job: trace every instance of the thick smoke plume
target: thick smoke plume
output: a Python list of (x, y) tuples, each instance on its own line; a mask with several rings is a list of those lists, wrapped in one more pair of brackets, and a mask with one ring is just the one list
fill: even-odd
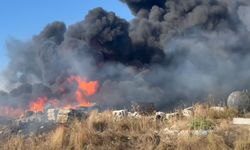
[[(130, 22), (119, 17), (114, 13), (98, 8), (91, 10), (83, 20), (68, 27), (62, 22), (55, 22), (47, 25), (39, 34), (34, 36), (31, 41), (25, 42), (11, 39), (7, 44), (10, 60), (9, 66), (4, 73), (9, 82), (6, 88), (9, 92), (0, 92), (2, 105), (25, 105), (39, 96), (45, 95), (51, 98), (63, 99), (63, 94), (59, 92), (60, 87), (67, 87), (65, 80), (69, 75), (79, 75), (91, 80), (98, 80), (100, 83), (98, 91), (91, 99), (104, 107), (122, 107), (130, 105), (130, 101), (142, 101), (155, 102), (160, 109), (170, 109), (178, 105), (188, 104), (205, 98), (210, 94), (222, 100), (230, 92), (234, 90), (250, 89), (250, 71), (249, 67), (250, 61), (250, 51), (249, 16), (246, 12), (250, 9), (248, 0), (142, 0), (120, 0), (128, 6), (136, 17)], [(70, 92), (75, 87), (68, 87)]]

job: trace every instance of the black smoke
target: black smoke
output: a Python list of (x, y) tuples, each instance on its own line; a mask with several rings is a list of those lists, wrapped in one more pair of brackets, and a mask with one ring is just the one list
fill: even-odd
[(140, 101), (155, 102), (162, 109), (168, 109), (180, 105), (189, 104), (203, 99), (210, 94), (222, 100), (230, 91), (249, 89), (250, 72), (249, 68), (250, 60), (250, 38), (248, 21), (242, 15), (243, 8), (248, 8), (249, 2), (242, 0), (143, 0), (120, 0), (128, 5), (135, 17), (130, 23), (113, 12), (109, 12), (101, 8), (92, 9), (83, 20), (67, 27), (63, 22), (55, 22), (47, 25), (39, 34), (34, 36), (30, 41), (25, 42), (11, 39), (7, 44), (10, 61), (9, 65), (4, 74), (9, 83), (7, 87), (11, 90), (8, 96), (8, 101), (19, 99), (19, 103), (25, 103), (42, 94), (52, 98), (63, 99), (63, 93), (60, 93), (60, 88), (65, 87), (70, 94), (71, 87), (65, 85), (66, 78), (71, 75), (79, 75), (85, 77), (89, 80), (98, 80), (100, 84), (98, 92), (91, 99), (106, 107), (121, 106), (128, 106), (131, 101)]

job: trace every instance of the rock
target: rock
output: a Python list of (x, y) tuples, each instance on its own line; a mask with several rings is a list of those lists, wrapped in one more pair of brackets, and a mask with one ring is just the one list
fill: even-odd
[(193, 132), (192, 130), (192, 135), (201, 136), (207, 136), (210, 132), (211, 134), (212, 130), (194, 130)]
[(227, 100), (227, 103), (228, 107), (233, 108), (239, 111), (240, 112), (244, 112), (244, 113), (248, 111), (250, 107), (250, 100), (249, 96), (246, 92), (234, 91), (236, 92), (232, 92), (229, 96)]

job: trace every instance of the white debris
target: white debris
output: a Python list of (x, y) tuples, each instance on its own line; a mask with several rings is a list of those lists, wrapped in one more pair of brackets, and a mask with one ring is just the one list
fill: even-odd
[(175, 117), (179, 115), (178, 114), (177, 112), (173, 113), (168, 113), (165, 115), (166, 119), (170, 119)]
[(48, 108), (47, 113), (48, 120), (52, 121), (56, 121), (57, 120), (58, 110), (59, 109), (49, 109)]
[(250, 118), (233, 118), (233, 124), (240, 125), (250, 125)]
[(67, 122), (69, 118), (69, 113), (72, 111), (68, 109), (59, 109), (57, 117), (56, 122), (61, 123), (66, 123)]
[(120, 119), (128, 116), (128, 111), (124, 109), (125, 110), (116, 110), (112, 112), (112, 113), (115, 118), (119, 118)]
[(128, 117), (137, 118), (141, 118), (141, 115), (137, 112), (133, 112), (135, 113), (128, 112)]
[(214, 106), (215, 107), (210, 107), (211, 110), (217, 111), (221, 111), (221, 112), (225, 111), (225, 108), (224, 107)]
[(43, 113), (39, 112), (40, 113), (34, 113), (31, 115), (27, 117), (23, 117), (16, 120), (18, 122), (24, 122), (22, 123), (31, 122), (41, 122), (45, 120), (47, 118), (45, 118)]
[(155, 120), (161, 120), (165, 119), (165, 115), (167, 115), (163, 112), (156, 112), (155, 116)]
[(47, 118), (49, 121), (53, 121), (59, 123), (65, 123), (69, 121), (69, 120), (78, 119), (80, 120), (85, 118), (87, 117), (86, 112), (83, 111), (79, 109), (80, 110), (68, 109), (48, 109), (47, 112)]
[(192, 135), (197, 136), (207, 136), (208, 134), (213, 132), (213, 130), (181, 130), (173, 129), (165, 128), (164, 130), (165, 134), (171, 135), (174, 136), (188, 136)]
[(191, 117), (192, 116), (194, 112), (193, 107), (187, 107), (189, 108), (184, 108), (186, 109), (182, 110), (182, 115), (185, 117)]
[(192, 135), (201, 136), (206, 136), (210, 133), (214, 131), (211, 130), (194, 130), (193, 132), (192, 130)]

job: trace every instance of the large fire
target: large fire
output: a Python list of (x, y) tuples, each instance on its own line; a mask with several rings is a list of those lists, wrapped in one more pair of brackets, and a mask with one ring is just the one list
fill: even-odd
[(86, 97), (86, 96), (90, 96), (96, 93), (98, 85), (98, 82), (96, 81), (92, 81), (88, 82), (80, 77), (81, 76), (72, 76), (68, 78), (68, 81), (71, 83), (76, 82), (78, 86), (76, 91), (75, 94), (75, 98), (79, 105), (77, 106), (85, 107), (89, 107), (93, 106), (93, 103), (90, 102)]
[(37, 99), (29, 104), (29, 111), (38, 112), (44, 112), (45, 106), (49, 105), (53, 107), (59, 107), (67, 109), (73, 109), (77, 107), (90, 107), (94, 105), (94, 104), (90, 102), (87, 98), (87, 97), (95, 94), (97, 90), (98, 85), (98, 81), (89, 81), (89, 82), (79, 76), (70, 76), (67, 80), (68, 84), (72, 84), (76, 83), (77, 84), (77, 88), (74, 94), (74, 98), (72, 98), (76, 101), (72, 103), (63, 101), (64, 102), (60, 103), (61, 101), (53, 99), (52, 100), (47, 98), (46, 96), (37, 98)]
[(44, 110), (44, 108), (47, 102), (48, 102), (48, 98), (46, 97), (40, 97), (35, 101), (30, 103), (29, 106), (29, 111), (38, 112), (43, 112)]

